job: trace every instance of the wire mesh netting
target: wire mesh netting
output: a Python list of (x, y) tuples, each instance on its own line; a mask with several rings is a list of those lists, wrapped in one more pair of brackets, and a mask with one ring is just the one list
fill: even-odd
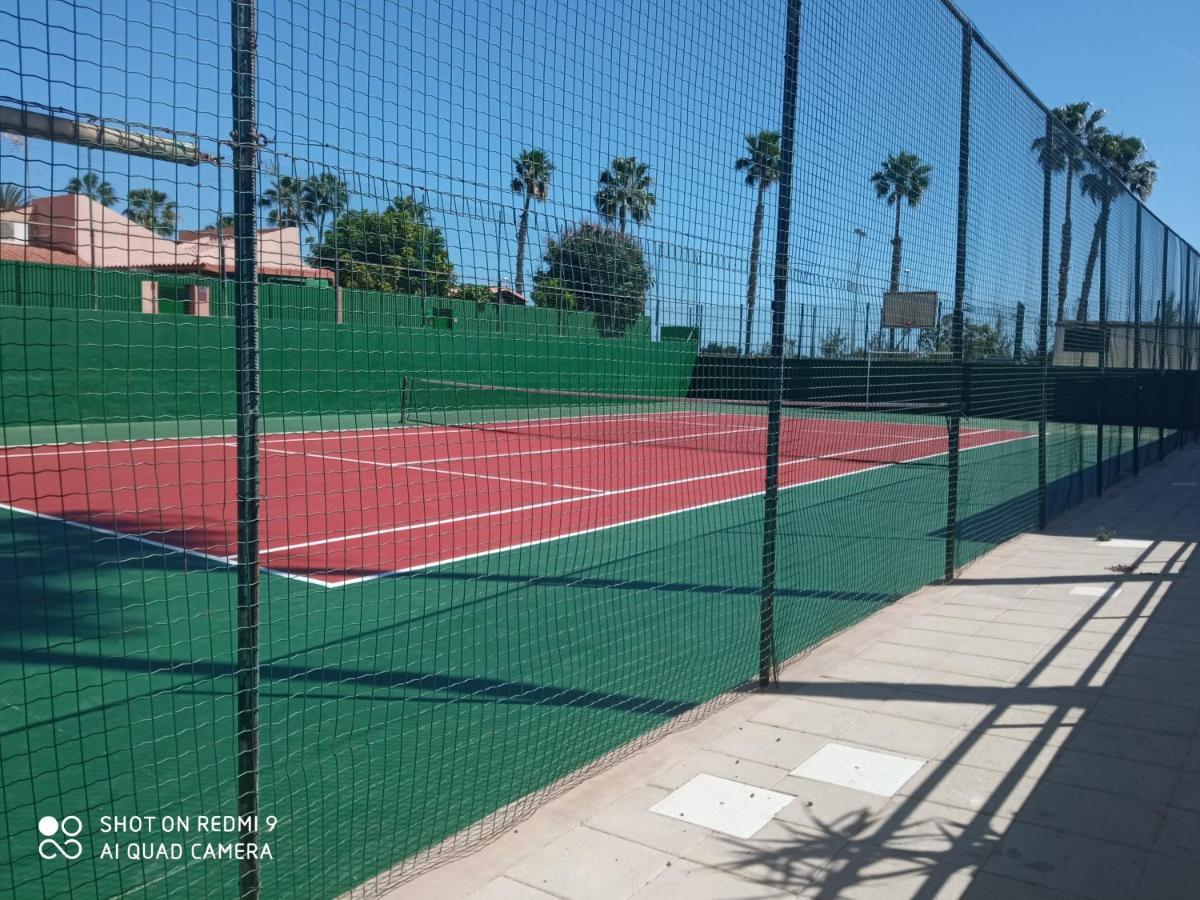
[(1197, 252), (1145, 207), (1155, 172), (1139, 141), (1105, 130), (1085, 104), (1046, 109), (952, 4), (922, 0), (776, 0), (745, 16), (704, 0), (383, 3), (18, 0), (0, 10), (0, 604), (0, 887), (18, 897), (373, 895), (508, 828), (557, 790), (707, 710), (848, 625), (1149, 466), (1196, 435), (1200, 403)]

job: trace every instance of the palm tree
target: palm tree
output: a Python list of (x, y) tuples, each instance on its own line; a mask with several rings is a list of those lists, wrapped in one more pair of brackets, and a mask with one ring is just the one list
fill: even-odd
[(28, 198), (24, 189), (17, 185), (9, 183), (0, 183), (0, 212), (14, 211), (22, 208), (28, 204)]
[[(930, 185), (932, 167), (923, 163), (918, 155), (902, 150), (897, 154), (888, 156), (870, 179), (875, 188), (877, 197), (895, 206), (895, 218), (889, 288), (892, 293), (901, 289), (902, 258), (901, 209), (904, 200), (912, 207), (917, 206)], [(895, 349), (896, 328), (891, 328), (889, 338), (889, 348)]]
[(143, 188), (130, 191), (127, 208), (124, 215), (132, 221), (149, 229), (159, 235), (170, 236), (175, 232), (177, 225), (177, 204), (163, 192), (155, 189)]
[(753, 315), (755, 304), (764, 217), (765, 195), (772, 185), (779, 181), (781, 174), (781, 153), (780, 136), (778, 132), (764, 130), (755, 135), (747, 135), (745, 139), (748, 155), (735, 161), (735, 171), (746, 173), (745, 184), (757, 189), (750, 255), (747, 294), (747, 311), (744, 340), (744, 356), (750, 354)]
[(902, 267), (901, 207), (904, 200), (912, 207), (917, 206), (930, 186), (931, 166), (923, 163), (918, 155), (901, 150), (899, 154), (891, 155), (882, 163), (881, 168), (871, 175), (870, 180), (875, 187), (877, 198), (886, 200), (888, 204), (895, 206), (895, 219), (889, 289), (892, 293), (899, 290)]
[(1052, 113), (1062, 127), (1053, 131), (1049, 143), (1045, 136), (1034, 139), (1030, 148), (1038, 153), (1039, 163), (1052, 174), (1066, 170), (1065, 205), (1060, 248), (1056, 322), (1061, 322), (1065, 312), (1070, 267), (1072, 236), (1072, 206), (1075, 175), (1083, 165), (1086, 156), (1085, 148), (1091, 148), (1108, 133), (1100, 124), (1107, 111), (1100, 108), (1092, 109), (1088, 100), (1053, 108)]
[(1147, 200), (1153, 189), (1157, 175), (1157, 163), (1145, 158), (1146, 145), (1137, 137), (1105, 132), (1097, 137), (1092, 148), (1096, 158), (1091, 165), (1091, 170), (1080, 178), (1080, 193), (1102, 206), (1094, 227), (1076, 314), (1076, 321), (1086, 321), (1089, 314), (1090, 293), (1102, 239), (1106, 232), (1112, 204), (1126, 188), (1142, 201)]
[[(88, 171), (81, 177), (77, 176), (70, 179), (65, 188), (67, 193), (86, 197), (106, 208), (111, 207), (116, 201), (116, 196), (111, 184), (94, 171)], [(92, 268), (93, 295), (96, 290), (96, 241), (94, 207), (89, 205), (88, 209), (89, 229), (89, 237), (91, 252), (90, 261)], [(98, 298), (96, 300), (98, 309)]]
[(532, 200), (545, 201), (547, 195), (554, 166), (548, 154), (540, 148), (525, 149), (518, 157), (513, 158), (516, 174), (511, 183), (511, 189), (515, 192), (523, 195), (523, 206), (518, 228), (515, 276), (515, 290), (517, 294), (524, 295), (524, 267), (528, 230), (528, 219)]
[(93, 171), (88, 171), (84, 175), (71, 178), (64, 189), (68, 193), (87, 197), (92, 200), (107, 208), (113, 206), (116, 201), (116, 195), (110, 183), (102, 179), (100, 175)]
[(205, 231), (223, 231), (235, 227), (236, 220), (234, 214), (221, 214), (212, 223), (205, 227)]
[(300, 227), (304, 218), (304, 200), (305, 184), (304, 180), (291, 176), (281, 175), (276, 178), (275, 185), (265, 191), (259, 201), (260, 207), (269, 209), (268, 222), (275, 227)]
[(607, 222), (618, 221), (620, 233), (625, 234), (627, 218), (635, 224), (643, 224), (649, 221), (656, 199), (651, 190), (653, 183), (648, 173), (648, 164), (639, 162), (634, 156), (614, 158), (609, 168), (599, 174), (600, 187), (594, 199), (597, 210)]
[(318, 175), (311, 176), (304, 180), (301, 197), (304, 223), (313, 225), (317, 228), (316, 244), (323, 242), (327, 217), (332, 216), (336, 222), (337, 216), (348, 206), (348, 188), (344, 181), (329, 171), (325, 171)]

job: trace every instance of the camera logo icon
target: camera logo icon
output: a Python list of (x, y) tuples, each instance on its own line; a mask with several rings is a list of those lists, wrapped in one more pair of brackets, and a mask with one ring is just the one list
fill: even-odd
[[(47, 861), (61, 857), (71, 861), (79, 858), (83, 851), (82, 843), (75, 838), (82, 832), (83, 824), (79, 817), (69, 814), (60, 821), (53, 816), (44, 816), (38, 820), (38, 831), (42, 838), (38, 845), (39, 856)], [(63, 839), (61, 842), (57, 839), (60, 835)]]

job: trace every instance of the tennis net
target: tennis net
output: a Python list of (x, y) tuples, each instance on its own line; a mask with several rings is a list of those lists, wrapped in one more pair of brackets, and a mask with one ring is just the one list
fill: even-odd
[[(407, 425), (473, 429), (515, 435), (530, 441), (638, 446), (655, 444), (712, 453), (765, 455), (769, 405), (766, 401), (699, 398), (514, 386), (411, 377), (405, 379), (399, 423)], [(782, 401), (780, 457), (793, 459), (843, 457), (874, 461), (899, 462), (894, 453), (873, 454), (912, 444), (928, 443), (932, 451), (946, 441), (945, 417), (949, 408), (945, 404), (894, 401), (878, 403), (808, 399)]]

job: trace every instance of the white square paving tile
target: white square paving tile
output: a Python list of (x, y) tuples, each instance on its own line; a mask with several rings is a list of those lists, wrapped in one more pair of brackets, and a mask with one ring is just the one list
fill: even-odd
[(777, 813), (794, 800), (794, 796), (701, 773), (651, 807), (651, 812), (697, 825), (738, 838), (747, 839), (762, 829)]
[(1071, 589), (1070, 593), (1077, 596), (1100, 597), (1107, 595), (1111, 597), (1115, 597), (1119, 595), (1121, 591), (1120, 589), (1113, 590), (1111, 585), (1077, 585)]
[(1106, 543), (1113, 547), (1141, 549), (1149, 548), (1153, 545), (1153, 541), (1142, 539), (1114, 539)]
[(830, 742), (791, 772), (795, 776), (834, 784), (887, 797), (894, 796), (904, 785), (928, 761), (881, 752)]

